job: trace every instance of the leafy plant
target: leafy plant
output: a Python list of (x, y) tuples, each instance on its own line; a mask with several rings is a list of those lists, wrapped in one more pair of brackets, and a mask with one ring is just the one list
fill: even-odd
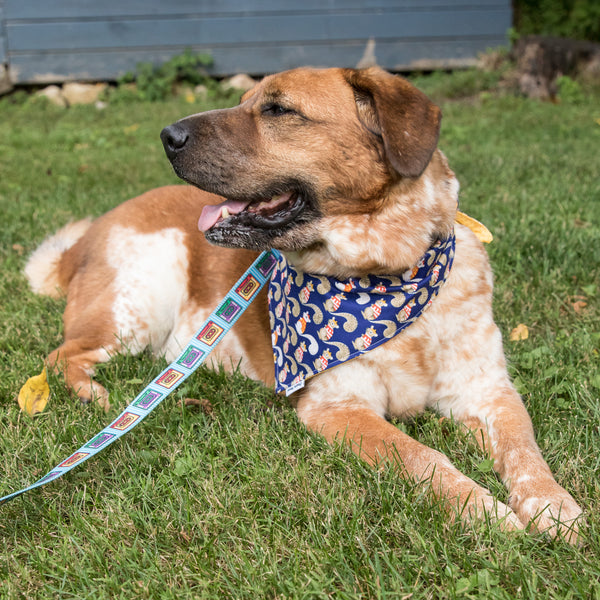
[(128, 73), (119, 79), (117, 91), (113, 91), (112, 100), (117, 99), (123, 100), (136, 99), (150, 102), (164, 100), (172, 95), (177, 84), (185, 83), (194, 86), (202, 84), (212, 88), (215, 84), (213, 79), (208, 76), (204, 68), (212, 64), (212, 58), (205, 54), (194, 54), (191, 50), (187, 50), (183, 53), (175, 56), (161, 65), (156, 65), (150, 62), (139, 63), (135, 73)]
[(600, 41), (600, 3), (596, 0), (514, 0), (514, 15), (515, 28), (521, 35), (534, 34), (551, 35), (596, 41)]
[(558, 96), (561, 101), (575, 104), (583, 102), (585, 96), (581, 84), (568, 76), (559, 76), (556, 81), (558, 92)]
[(430, 74), (411, 77), (411, 81), (436, 101), (442, 99), (458, 99), (472, 97), (486, 91), (495, 89), (502, 78), (505, 69), (503, 67), (496, 70), (485, 71), (477, 68), (471, 68), (454, 72), (450, 78), (444, 71), (436, 71)]

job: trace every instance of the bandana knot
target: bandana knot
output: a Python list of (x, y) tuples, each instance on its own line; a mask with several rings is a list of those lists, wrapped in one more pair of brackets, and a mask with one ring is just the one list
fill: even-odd
[(269, 285), (268, 299), (275, 367), (276, 391), (290, 394), (304, 386), (305, 380), (327, 369), (347, 361), (376, 347), (395, 336), (415, 321), (430, 305), (449, 274), (454, 257), (455, 239), (454, 234), (446, 240), (437, 240), (413, 268), (400, 275), (379, 276), (371, 275), (343, 280), (321, 275), (308, 275), (287, 262), (280, 254)]

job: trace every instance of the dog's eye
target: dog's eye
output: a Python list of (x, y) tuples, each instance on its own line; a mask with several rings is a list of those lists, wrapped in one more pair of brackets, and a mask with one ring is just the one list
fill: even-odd
[(270, 103), (263, 106), (261, 110), (262, 114), (269, 116), (281, 116), (287, 114), (296, 114), (294, 110), (275, 103)]

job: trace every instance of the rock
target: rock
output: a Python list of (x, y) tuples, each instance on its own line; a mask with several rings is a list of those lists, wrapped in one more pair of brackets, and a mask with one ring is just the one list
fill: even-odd
[(221, 85), (224, 90), (235, 89), (243, 91), (247, 91), (253, 88), (256, 84), (256, 82), (253, 78), (246, 74), (238, 74), (222, 81)]
[(598, 52), (585, 64), (580, 73), (580, 75), (584, 78), (592, 81), (596, 81), (600, 80), (600, 52)]
[(201, 100), (205, 100), (208, 96), (209, 91), (207, 86), (203, 84), (198, 84), (200, 85), (195, 86), (193, 92), (195, 96)]
[(39, 97), (44, 97), (48, 99), (48, 101), (57, 106), (66, 108), (68, 105), (67, 101), (63, 95), (61, 88), (55, 85), (52, 85), (38, 91), (35, 95)]
[(74, 82), (64, 83), (62, 92), (64, 97), (69, 105), (84, 104), (92, 104), (97, 102), (101, 94), (107, 87), (106, 83), (89, 84)]
[(10, 79), (8, 70), (4, 64), (0, 64), (0, 95), (1, 95), (10, 91), (13, 89), (13, 85)]
[(357, 69), (367, 68), (377, 66), (377, 61), (375, 53), (376, 43), (374, 39), (370, 38), (367, 43), (364, 50), (363, 55), (356, 65)]
[(600, 44), (591, 42), (560, 38), (537, 36), (526, 36), (519, 39), (512, 51), (512, 57), (516, 60), (518, 82), (522, 93), (530, 97), (543, 99), (552, 98), (556, 95), (557, 87), (556, 80), (560, 75), (576, 76), (590, 68), (594, 70), (594, 66), (600, 59)]
[(505, 51), (499, 50), (489, 50), (478, 55), (477, 66), (480, 70), (487, 72), (492, 72), (500, 70), (508, 61), (508, 57)]

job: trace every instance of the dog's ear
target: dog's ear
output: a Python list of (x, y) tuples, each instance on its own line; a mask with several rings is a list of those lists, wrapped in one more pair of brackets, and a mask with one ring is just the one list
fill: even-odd
[(353, 89), (359, 118), (368, 130), (382, 138), (388, 159), (393, 167), (400, 175), (408, 177), (417, 177), (423, 172), (429, 162), (438, 142), (441, 119), (441, 111), (424, 94), (403, 78), (388, 73), (377, 67), (365, 69), (344, 69), (345, 79)]

